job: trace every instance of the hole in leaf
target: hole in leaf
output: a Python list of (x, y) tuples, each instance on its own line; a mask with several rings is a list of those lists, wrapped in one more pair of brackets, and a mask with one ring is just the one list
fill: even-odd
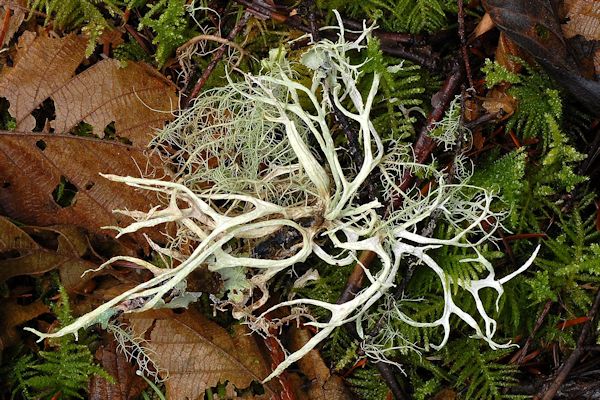
[(36, 143), (36, 147), (43, 151), (46, 149), (47, 145), (45, 141), (43, 140), (38, 140)]
[[(54, 102), (50, 99), (46, 99), (38, 108), (32, 111), (31, 115), (35, 118), (36, 124), (32, 132), (42, 132), (46, 127), (48, 121), (52, 121), (56, 118)], [(53, 129), (48, 129), (49, 133), (53, 131)]]
[(95, 184), (95, 182), (88, 181), (85, 185), (86, 186), (84, 186), (86, 190), (89, 190), (93, 188)]
[(11, 185), (12, 184), (8, 181), (4, 181), (2, 184), (2, 188), (4, 188), (5, 189), (10, 187)]
[(93, 133), (93, 129), (91, 125), (87, 123), (83, 122), (81, 122), (75, 126), (69, 133), (75, 136), (86, 137), (95, 137)]
[(116, 131), (115, 125), (115, 121), (113, 121), (106, 125), (106, 126), (104, 129), (104, 133), (106, 136), (106, 138), (114, 139)]
[(16, 130), (16, 120), (10, 116), (8, 111), (10, 104), (6, 98), (0, 97), (0, 129), (5, 130)]
[(74, 185), (63, 176), (61, 176), (59, 184), (55, 188), (52, 193), (53, 198), (56, 203), (63, 208), (69, 207), (74, 203), (78, 188)]

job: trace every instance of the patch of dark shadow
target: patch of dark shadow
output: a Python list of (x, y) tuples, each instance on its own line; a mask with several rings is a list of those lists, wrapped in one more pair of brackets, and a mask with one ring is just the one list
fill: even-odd
[(113, 121), (111, 122), (105, 126), (104, 130), (105, 138), (107, 139), (114, 140), (116, 136), (116, 134), (115, 121)]
[(92, 56), (92, 57), (89, 58), (84, 60), (76, 69), (75, 72), (76, 75), (81, 73), (83, 72), (95, 64), (95, 63), (100, 60), (92, 60), (92, 58), (96, 58)]
[(0, 97), (0, 130), (14, 130), (16, 127), (16, 122), (14, 118), (10, 115), (9, 111), (10, 103), (6, 98)]
[(111, 122), (105, 126), (104, 131), (104, 139), (107, 140), (116, 141), (126, 145), (133, 145), (132, 141), (125, 137), (124, 137), (117, 135), (115, 121)]
[(61, 175), (60, 181), (53, 191), (52, 194), (54, 200), (60, 207), (65, 208), (70, 206), (74, 204), (76, 195), (78, 191), (77, 187), (73, 184), (65, 177)]
[(41, 140), (36, 141), (36, 147), (37, 147), (42, 151), (44, 151), (46, 149), (47, 145), (45, 141), (40, 139)]
[[(18, 252), (20, 251), (13, 249), (9, 249), (11, 250), (1, 251), (0, 252), (0, 260), (4, 260), (12, 258), (16, 258), (21, 256), (21, 252)], [(18, 243), (14, 243), (17, 245), (18, 245)]]
[(32, 132), (40, 132), (47, 131), (51, 134), (54, 130), (50, 128), (46, 129), (48, 121), (52, 121), (56, 118), (54, 101), (50, 99), (46, 99), (37, 109), (33, 110), (31, 114), (35, 118), (36, 124)]
[(39, 245), (45, 248), (50, 250), (57, 251), (59, 247), (59, 238), (60, 236), (58, 232), (48, 230), (40, 229), (34, 227), (32, 228), (25, 228), (30, 237)]
[(85, 122), (81, 122), (75, 126), (69, 133), (72, 135), (82, 137), (96, 137), (93, 132), (93, 127), (89, 124)]
[(124, 137), (118, 136), (117, 135), (117, 139), (120, 143), (130, 146), (134, 143), (129, 139)]
[(3, 181), (1, 185), (2, 188), (5, 189), (9, 188), (11, 186), (11, 182), (7, 181)]
[(84, 188), (87, 190), (91, 190), (95, 185), (95, 182), (89, 181), (85, 184)]

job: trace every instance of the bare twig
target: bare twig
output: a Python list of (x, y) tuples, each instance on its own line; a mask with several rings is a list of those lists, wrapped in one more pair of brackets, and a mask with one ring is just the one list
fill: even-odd
[(559, 369), (556, 374), (551, 385), (546, 390), (542, 389), (534, 398), (536, 400), (551, 400), (553, 399), (573, 368), (577, 363), (583, 354), (586, 345), (595, 325), (594, 321), (600, 307), (600, 288), (597, 292), (594, 302), (588, 314), (588, 320), (583, 327), (577, 342), (576, 347), (567, 359)]
[(212, 41), (220, 43), (236, 49), (243, 55), (247, 55), (247, 52), (240, 45), (225, 38), (219, 36), (207, 34), (202, 34), (196, 36), (189, 40), (181, 46), (179, 47), (177, 51), (180, 52), (193, 45), (202, 41)]
[(11, 13), (11, 9), (7, 7), (5, 10), (5, 13), (3, 18), (2, 25), (0, 32), (0, 47), (1, 47), (4, 41), (7, 32), (9, 28), (10, 22)]
[[(421, 130), (413, 149), (416, 163), (424, 163), (432, 153), (436, 146), (436, 142), (428, 133), (435, 128), (435, 124), (441, 120), (448, 107), (458, 91), (465, 77), (464, 72), (459, 62), (455, 61), (448, 77), (439, 91), (433, 96), (431, 101), (433, 108), (425, 124)], [(414, 183), (414, 176), (408, 171), (402, 178), (399, 188), (404, 192)], [(388, 207), (387, 213), (401, 205), (401, 198), (395, 198)]]
[[(183, 107), (186, 107), (190, 101), (197, 97), (200, 92), (208, 80), (210, 76), (224, 55), (227, 48), (227, 45), (223, 45), (214, 53), (210, 62), (201, 75), (189, 96), (183, 101)], [(230, 32), (226, 38), (227, 42), (233, 42), (235, 38), (247, 23), (251, 15), (249, 12), (246, 11)]]
[(363, 251), (360, 255), (359, 260), (355, 266), (348, 280), (344, 289), (337, 302), (339, 304), (345, 303), (355, 297), (355, 296), (362, 288), (365, 275), (364, 272), (364, 268), (369, 268), (371, 264), (376, 258), (376, 254), (371, 251)]
[[(418, 64), (430, 70), (438, 70), (440, 66), (439, 56), (423, 49), (410, 49), (404, 46), (406, 43), (411, 42), (404, 34), (384, 32), (375, 29), (373, 35), (380, 38), (381, 43), (380, 47), (383, 52), (390, 55), (401, 57)], [(252, 12), (261, 17), (266, 18), (270, 18), (276, 22), (285, 24), (292, 28), (303, 32), (312, 34), (313, 28), (318, 27), (314, 19), (308, 18), (310, 24), (306, 24), (296, 15), (288, 15), (274, 7), (270, 6), (266, 3), (255, 3), (248, 0), (235, 0), (235, 2), (245, 6), (249, 12)], [(337, 33), (326, 31), (320, 34), (328, 39), (335, 39)], [(344, 34), (348, 39), (353, 40), (359, 36), (347, 31)], [(355, 21), (349, 22), (344, 18), (344, 24), (351, 28), (357, 24)], [(415, 37), (411, 43), (422, 43), (422, 37)]]
[(541, 327), (552, 306), (553, 302), (552, 300), (548, 300), (545, 304), (540, 314), (536, 320), (535, 324), (532, 331), (528, 337), (525, 343), (521, 349), (511, 358), (510, 363), (520, 365), (523, 361), (534, 338), (536, 334)]
[(133, 38), (140, 46), (144, 51), (147, 54), (154, 54), (148, 45), (148, 42), (130, 25), (126, 23), (123, 26), (125, 29)]
[(467, 47), (467, 42), (465, 32), (465, 25), (464, 4), (464, 0), (458, 0), (458, 22), (459, 28), (458, 30), (461, 47), (461, 51), (463, 63), (465, 70), (468, 84), (470, 88), (474, 88), (474, 84), (472, 76), (470, 64)]

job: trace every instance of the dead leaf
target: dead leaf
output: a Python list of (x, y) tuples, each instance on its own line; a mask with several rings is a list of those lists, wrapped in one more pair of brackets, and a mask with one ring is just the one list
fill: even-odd
[(432, 400), (456, 400), (458, 396), (457, 397), (457, 393), (453, 390), (448, 388), (444, 388), (434, 396)]
[(20, 229), (4, 217), (0, 217), (0, 249), (4, 255), (0, 260), (0, 283), (15, 276), (26, 275), (38, 275), (56, 269), (60, 272), (61, 282), (68, 291), (76, 291), (96, 274), (91, 273), (82, 278), (82, 274), (85, 270), (96, 268), (97, 265), (82, 258), (88, 249), (85, 233), (75, 227), (28, 228), (30, 233), (34, 233), (38, 230), (52, 231), (57, 237), (57, 250), (43, 247), (34, 240), (24, 229)]
[(9, 113), (16, 119), (18, 131), (29, 131), (34, 129), (35, 121), (31, 113), (47, 99), (54, 101), (56, 119), (52, 124), (56, 132), (67, 133), (83, 121), (90, 124), (95, 135), (102, 138), (106, 127), (114, 122), (117, 137), (128, 138), (134, 145), (145, 146), (155, 130), (172, 117), (171, 113), (177, 105), (174, 85), (143, 63), (128, 62), (126, 66), (121, 66), (118, 61), (110, 59), (103, 60), (74, 77), (75, 70), (84, 59), (87, 38), (73, 34), (60, 38), (55, 38), (43, 33), (31, 40), (33, 33), (25, 33), (20, 40), (14, 67), (4, 69), (0, 75), (0, 97), (5, 97), (10, 103)]
[[(571, 39), (580, 34), (589, 41), (600, 41), (600, 2), (596, 0), (565, 0), (563, 7), (565, 8), (567, 23), (562, 25), (562, 30), (566, 38)], [(595, 68), (595, 73), (600, 76), (600, 46), (596, 46), (593, 56), (593, 60)]]
[(35, 126), (35, 120), (30, 113), (41, 105), (41, 103), (66, 84), (72, 77), (77, 67), (83, 60), (87, 42), (85, 38), (72, 34), (59, 39), (43, 35), (36, 37), (31, 43), (32, 32), (22, 36), (19, 42), (18, 57), (13, 68), (4, 68), (0, 77), (0, 96), (6, 98), (10, 103), (9, 113), (16, 119), (17, 129), (25, 131), (33, 130)]
[[(314, 349), (297, 362), (301, 371), (308, 379), (307, 388), (307, 396), (298, 395), (297, 398), (307, 398), (310, 400), (341, 400), (352, 399), (351, 395), (345, 386), (341, 377), (337, 375), (332, 375), (330, 371), (318, 351)], [(290, 333), (290, 350), (295, 351), (299, 349), (311, 339), (311, 335), (306, 329), (302, 329), (292, 326)]]
[(515, 58), (525, 59), (528, 58), (524, 55), (522, 50), (510, 39), (501, 31), (495, 53), (494, 60), (511, 72), (518, 73), (522, 70), (522, 66)]
[(565, 0), (564, 7), (566, 10), (567, 23), (563, 25), (563, 32), (568, 39), (578, 34), (579, 34), (585, 37), (589, 40), (600, 40), (600, 3), (596, 0)]
[[(100, 36), (97, 41), (105, 48), (114, 48), (124, 43), (123, 34), (122, 30), (118, 29), (105, 29)], [(104, 52), (104, 54), (108, 55), (108, 52)]]
[(484, 0), (482, 3), (498, 28), (523, 49), (531, 55), (555, 80), (566, 88), (584, 105), (595, 114), (600, 115), (600, 82), (586, 78), (584, 69), (579, 64), (563, 35), (556, 13), (549, 2), (541, 0)]
[[(121, 175), (140, 176), (139, 167), (144, 171), (147, 161), (142, 149), (112, 141), (104, 141), (67, 135), (54, 135), (0, 131), (0, 211), (11, 218), (27, 224), (41, 226), (58, 224), (77, 225), (92, 231), (100, 231), (102, 227), (119, 225), (125, 218), (112, 212), (116, 209), (134, 209), (145, 210), (159, 203), (157, 197), (147, 191), (137, 192), (121, 184), (113, 182), (99, 176), (99, 172)], [(68, 183), (74, 196), (67, 205), (56, 202), (56, 192)], [(140, 243), (147, 243), (141, 235), (133, 236)], [(160, 236), (155, 233), (154, 238), (160, 240)]]
[(495, 115), (503, 111), (504, 118), (511, 116), (514, 112), (517, 103), (516, 99), (507, 93), (506, 92), (506, 87), (495, 87), (487, 93), (486, 97), (483, 99), (482, 106), (486, 111), (487, 113)]
[(490, 16), (489, 13), (485, 13), (473, 31), (471, 35), (471, 40), (476, 38), (486, 33), (492, 29), (493, 29), (495, 25), (494, 25), (493, 21)]
[[(0, 2), (1, 5), (0, 10), (0, 21), (4, 21), (8, 18), (8, 24), (4, 33), (3, 40), (0, 40), (0, 47), (7, 45), (19, 28), (24, 20), (27, 1), (23, 0), (17, 0), (19, 1), (7, 2)], [(10, 17), (6, 16), (7, 11), (11, 12)], [(4, 26), (0, 24), (0, 29), (4, 31)]]
[(137, 367), (133, 365), (127, 360), (122, 352), (118, 351), (116, 343), (111, 334), (106, 334), (105, 337), (107, 344), (103, 345), (96, 351), (95, 356), (102, 368), (110, 374), (116, 380), (113, 384), (95, 374), (91, 379), (89, 385), (89, 400), (125, 400), (136, 399), (148, 385), (141, 377), (136, 374)]
[(160, 77), (150, 68), (141, 63), (128, 62), (124, 69), (117, 60), (107, 59), (96, 64), (75, 77), (53, 95), (56, 112), (55, 130), (59, 132), (68, 132), (83, 121), (92, 125), (94, 134), (103, 139), (105, 127), (114, 121), (117, 135), (129, 139), (134, 145), (145, 146), (153, 136), (156, 128), (162, 127), (165, 121), (170, 119), (177, 102), (173, 87)]
[(21, 325), (49, 311), (48, 307), (40, 300), (27, 305), (19, 305), (16, 300), (3, 300), (3, 304), (0, 308), (0, 321), (3, 321), (0, 325), (0, 350), (14, 345), (20, 341), (22, 331), (20, 328)]
[[(202, 399), (206, 389), (228, 381), (238, 389), (248, 388), (253, 381), (260, 382), (270, 373), (269, 362), (265, 359), (253, 337), (241, 326), (236, 326), (234, 336), (230, 336), (226, 330), (197, 312), (190, 310), (180, 314), (164, 311), (154, 311), (132, 316), (130, 323), (136, 335), (148, 338), (149, 346), (156, 354), (155, 363), (168, 372), (168, 379), (165, 383), (168, 399)], [(263, 386), (267, 398), (272, 397), (279, 393), (280, 389), (276, 381), (272, 380)]]

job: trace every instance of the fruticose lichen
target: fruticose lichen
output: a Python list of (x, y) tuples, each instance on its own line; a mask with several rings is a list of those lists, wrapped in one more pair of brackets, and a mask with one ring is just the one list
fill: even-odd
[[(207, 92), (155, 137), (154, 146), (169, 152), (176, 176), (167, 180), (106, 175), (110, 179), (139, 189), (160, 192), (168, 197), (168, 205), (146, 211), (117, 211), (135, 219), (134, 223), (119, 229), (119, 236), (167, 222), (176, 223), (177, 232), (168, 248), (152, 247), (180, 263), (164, 270), (142, 260), (125, 257), (113, 257), (104, 266), (124, 258), (148, 269), (156, 276), (107, 302), (55, 333), (34, 332), (42, 338), (62, 336), (110, 318), (118, 309), (133, 313), (167, 305), (164, 297), (186, 296), (182, 287), (188, 274), (203, 265), (222, 274), (228, 293), (227, 303), (238, 318), (244, 318), (254, 329), (269, 334), (268, 314), (279, 307), (319, 306), (331, 312), (330, 320), (306, 322), (319, 330), (308, 343), (285, 359), (266, 380), (273, 378), (329, 336), (335, 328), (354, 320), (359, 335), (363, 335), (363, 320), (367, 311), (395, 286), (402, 260), (417, 259), (421, 268), (429, 268), (439, 277), (444, 297), (443, 313), (435, 321), (415, 321), (403, 312), (401, 302), (389, 311), (406, 323), (418, 327), (443, 327), (443, 340), (432, 348), (442, 348), (451, 334), (450, 317), (454, 314), (473, 329), (474, 336), (483, 339), (493, 348), (506, 347), (493, 341), (496, 324), (485, 309), (478, 291), (488, 287), (503, 295), (502, 285), (530, 266), (538, 250), (520, 268), (501, 278), (496, 277), (492, 264), (478, 252), (477, 246), (492, 239), (504, 216), (492, 210), (493, 193), (467, 183), (471, 173), (465, 166), (451, 184), (445, 171), (413, 161), (411, 149), (399, 144), (383, 143), (371, 121), (371, 108), (378, 89), (379, 75), (373, 72), (369, 92), (362, 96), (356, 84), (362, 77), (361, 64), (351, 63), (349, 55), (365, 49), (372, 27), (353, 32), (355, 40), (346, 40), (344, 28), (338, 15), (339, 25), (337, 41), (323, 40), (313, 43), (300, 60), (313, 76), (310, 87), (299, 83), (284, 51), (274, 51), (260, 75), (240, 73), (244, 79)], [(364, 269), (369, 284), (352, 299), (338, 305), (307, 298), (284, 301), (254, 317), (252, 313), (269, 299), (269, 282), (274, 276), (313, 256), (333, 266), (354, 264), (362, 250), (375, 252), (381, 266), (376, 273)], [(453, 282), (429, 253), (442, 245), (469, 248), (473, 256), (463, 261), (479, 263), (488, 275), (481, 279)], [(355, 170), (344, 164), (344, 149), (335, 146), (330, 115), (334, 106), (357, 126), (363, 162)], [(284, 228), (298, 239), (272, 257), (259, 257), (248, 248)], [(360, 190), (368, 177), (379, 176), (383, 201), (398, 204), (385, 213), (377, 211), (383, 206), (378, 199), (360, 202)], [(434, 214), (452, 228), (455, 236), (447, 240), (421, 235), (419, 230)], [(473, 296), (478, 315), (470, 315), (454, 302), (450, 285), (458, 285)], [(409, 171), (432, 182), (428, 191), (402, 190), (398, 183)], [(188, 256), (177, 250), (183, 242), (195, 248)]]

